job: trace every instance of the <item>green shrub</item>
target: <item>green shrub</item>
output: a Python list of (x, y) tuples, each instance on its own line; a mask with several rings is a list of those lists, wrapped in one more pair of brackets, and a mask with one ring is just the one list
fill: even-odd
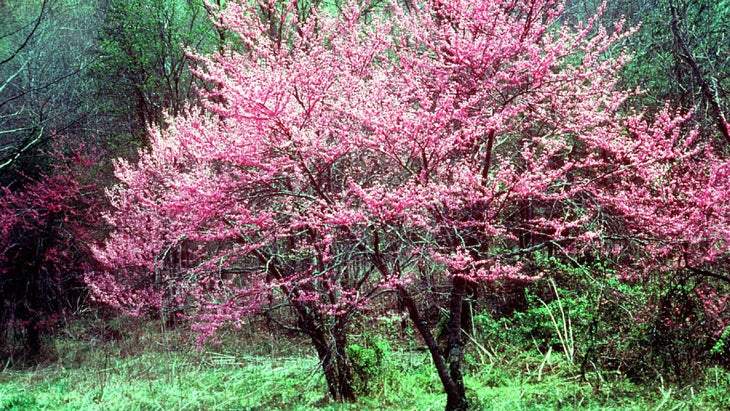
[(361, 344), (352, 344), (347, 347), (347, 355), (351, 362), (354, 373), (354, 386), (359, 395), (366, 395), (373, 392), (376, 386), (387, 383), (388, 377), (391, 371), (389, 362), (391, 354), (391, 347), (387, 340), (380, 337), (375, 337), (367, 335)]
[(597, 381), (611, 374), (627, 376), (633, 382), (655, 380), (659, 377), (679, 383), (689, 382), (697, 378), (709, 365), (730, 365), (730, 326), (721, 304), (707, 304), (719, 300), (712, 295), (727, 295), (728, 285), (705, 277), (683, 273), (650, 275), (630, 280), (620, 279), (610, 261), (586, 258), (582, 262), (544, 256), (531, 261), (536, 271), (547, 273), (544, 279), (522, 284), (522, 296), (518, 309), (506, 313), (500, 307), (487, 304), (477, 308), (473, 320), (477, 343), (490, 349), (493, 355), (505, 357), (546, 358), (548, 353), (564, 355), (571, 370), (586, 378), (592, 373)]

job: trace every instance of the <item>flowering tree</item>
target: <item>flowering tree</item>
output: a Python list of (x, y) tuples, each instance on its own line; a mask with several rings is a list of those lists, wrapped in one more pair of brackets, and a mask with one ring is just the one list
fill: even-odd
[(57, 139), (54, 149), (50, 153), (51, 169), (33, 176), (29, 173), (17, 176), (14, 184), (2, 187), (0, 194), (0, 282), (0, 291), (3, 297), (0, 303), (0, 348), (11, 353), (14, 343), (22, 342), (29, 357), (37, 354), (41, 347), (41, 333), (54, 325), (58, 317), (83, 294), (83, 273), (92, 267), (94, 260), (87, 245), (95, 229), (102, 198), (101, 192), (92, 182), (89, 170), (95, 164), (97, 157), (91, 154), (92, 150), (81, 144), (73, 144), (63, 139)]
[[(213, 93), (205, 93), (207, 114), (192, 112), (170, 120), (170, 129), (152, 132), (152, 150), (142, 153), (136, 165), (118, 161), (115, 172), (122, 184), (112, 189), (110, 198), (117, 211), (108, 216), (109, 223), (117, 228), (97, 254), (110, 270), (94, 274), (89, 280), (99, 298), (135, 313), (151, 307), (190, 305), (202, 338), (212, 337), (218, 327), (226, 323), (241, 324), (247, 315), (262, 314), (287, 329), (301, 332), (309, 337), (320, 358), (332, 398), (354, 401), (349, 364), (346, 358), (347, 333), (351, 319), (368, 309), (374, 296), (387, 287), (382, 278), (375, 278), (364, 242), (374, 231), (351, 194), (352, 181), (365, 182), (380, 159), (359, 147), (357, 137), (366, 127), (350, 117), (354, 96), (366, 97), (367, 79), (373, 75), (374, 60), (385, 55), (383, 32), (363, 39), (358, 10), (348, 10), (336, 20), (315, 10), (299, 14), (295, 1), (282, 9), (273, 1), (254, 6), (233, 3), (219, 16), (224, 26), (240, 35), (242, 53), (231, 50), (200, 60), (207, 69), (198, 75), (217, 85)], [(171, 269), (169, 255), (180, 247), (185, 247), (185, 262)]]
[[(465, 409), (467, 404), (461, 368), (464, 344), (462, 330), (467, 295), (478, 282), (540, 276), (533, 261), (537, 253), (555, 253), (573, 259), (596, 253), (621, 253), (624, 243), (610, 243), (617, 222), (636, 222), (632, 236), (653, 229), (640, 195), (665, 182), (651, 170), (663, 170), (662, 161), (689, 161), (679, 131), (683, 118), (665, 111), (649, 122), (623, 106), (630, 93), (618, 90), (616, 73), (628, 59), (622, 55), (611, 58), (605, 53), (626, 35), (618, 25), (609, 32), (590, 23), (574, 28), (557, 26), (561, 3), (551, 0), (439, 1), (385, 5), (379, 14), (369, 7), (343, 6), (335, 17), (314, 9), (301, 19), (296, 0), (278, 8), (273, 2), (230, 4), (220, 17), (221, 25), (240, 36), (239, 46), (200, 60), (206, 69), (197, 74), (218, 87), (204, 94), (206, 113), (191, 112), (170, 120), (170, 129), (152, 131), (151, 150), (142, 152), (138, 163), (117, 162), (116, 171), (121, 183), (110, 191), (115, 211), (107, 219), (117, 229), (96, 253), (109, 270), (89, 277), (98, 297), (135, 312), (148, 305), (187, 304), (203, 337), (210, 337), (222, 323), (239, 324), (247, 315), (260, 314), (309, 336), (321, 359), (330, 392), (335, 399), (354, 400), (345, 348), (350, 320), (369, 309), (380, 291), (393, 291), (429, 350), (446, 393), (448, 410)], [(446, 340), (440, 345), (426, 316), (418, 290), (425, 274), (448, 285)], [(184, 263), (171, 272), (170, 249), (185, 249)], [(663, 158), (657, 148), (677, 147), (673, 158)]]
[[(644, 165), (635, 174), (629, 188), (614, 191), (616, 212), (624, 215), (621, 233), (614, 233), (609, 241), (624, 266), (624, 273), (630, 280), (651, 279), (663, 285), (662, 295), (657, 304), (656, 321), (660, 334), (677, 335), (682, 330), (690, 333), (691, 343), (700, 351), (687, 354), (691, 356), (690, 362), (696, 363), (703, 355), (722, 352), (727, 343), (730, 321), (726, 291), (730, 285), (730, 277), (727, 273), (728, 256), (730, 251), (730, 214), (727, 194), (730, 190), (730, 162), (715, 151), (710, 142), (704, 142), (693, 132), (681, 133), (678, 126), (670, 133), (652, 126), (640, 119), (628, 124), (627, 129), (640, 140), (644, 153), (651, 153), (651, 157), (636, 158), (637, 162)], [(666, 112), (659, 116), (665, 124), (689, 119), (691, 112), (681, 118), (671, 119)], [(680, 291), (681, 296), (672, 296), (675, 291)], [(670, 353), (673, 358), (682, 354)], [(683, 347), (683, 351), (689, 351), (690, 347)]]
[[(604, 227), (602, 221), (604, 207), (613, 205), (614, 198), (608, 190), (621, 189), (637, 164), (631, 155), (643, 150), (625, 130), (627, 121), (637, 115), (622, 116), (622, 104), (630, 93), (617, 91), (615, 74), (626, 61), (625, 57), (607, 58), (604, 53), (625, 35), (616, 26), (611, 34), (591, 23), (576, 29), (554, 27), (561, 8), (554, 0), (480, 2), (456, 1), (431, 2), (412, 12), (396, 13), (396, 29), (402, 31), (391, 48), (397, 63), (389, 65), (381, 95), (367, 99), (372, 102), (361, 118), (374, 132), (362, 135), (363, 144), (387, 159), (378, 176), (354, 189), (382, 230), (397, 230), (400, 238), (408, 239), (421, 267), (439, 270), (448, 285), (446, 340), (440, 344), (419, 303), (417, 270), (404, 266), (399, 259), (373, 257), (384, 277), (403, 279), (395, 290), (430, 352), (447, 395), (447, 409), (463, 409), (467, 405), (461, 367), (464, 345), (462, 330), (470, 289), (480, 282), (509, 278), (536, 278), (534, 258), (537, 253), (560, 253), (574, 258), (599, 250)], [(671, 132), (676, 123), (663, 123), (657, 126)]]

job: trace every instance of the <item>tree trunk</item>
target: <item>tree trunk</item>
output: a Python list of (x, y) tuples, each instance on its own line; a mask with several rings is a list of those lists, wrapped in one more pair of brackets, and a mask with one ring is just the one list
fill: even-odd
[[(459, 308), (457, 316), (452, 310), (450, 314), (449, 329), (448, 357), (443, 353), (426, 322), (421, 319), (417, 305), (408, 291), (402, 286), (397, 287), (397, 292), (407, 311), (412, 322), (424, 341), (430, 353), (447, 397), (446, 411), (466, 411), (468, 407), (463, 380), (460, 368), (462, 355), (461, 338), (461, 305), (466, 289), (466, 282), (461, 278), (458, 283), (455, 281), (451, 299), (452, 306), (458, 302)], [(452, 331), (458, 325), (458, 337), (453, 338)], [(454, 296), (461, 287), (461, 297)]]
[[(344, 317), (338, 319), (332, 329), (326, 329), (321, 319), (312, 314), (315, 311), (304, 303), (293, 300), (293, 307), (297, 316), (297, 327), (293, 329), (309, 336), (317, 352), (327, 384), (329, 393), (336, 402), (356, 402), (356, 397), (352, 382), (352, 375), (346, 353), (346, 347), (347, 341), (345, 332), (347, 321)], [(284, 277), (275, 263), (268, 269), (273, 278), (280, 279)], [(258, 256), (262, 263), (269, 265), (270, 257), (260, 252)], [(297, 290), (289, 290), (285, 285), (281, 289), (285, 295), (298, 294)]]
[(339, 347), (328, 344), (324, 334), (319, 329), (309, 335), (315, 347), (322, 367), (330, 394), (335, 401), (342, 402), (355, 402), (356, 398), (352, 383), (351, 377), (344, 353), (344, 347), (342, 347), (342, 352), (339, 354)]
[[(325, 333), (322, 328), (302, 304), (295, 305), (299, 319), (299, 329), (309, 336), (317, 352), (330, 394), (335, 401), (342, 402), (356, 402), (356, 396), (352, 384), (352, 377), (346, 355), (346, 337), (341, 327), (335, 326), (329, 333)], [(330, 338), (328, 334), (332, 334), (334, 338)]]
[(451, 395), (447, 395), (447, 403), (446, 410), (466, 410), (468, 406), (466, 399), (466, 395), (461, 366), (463, 355), (462, 322), (463, 322), (462, 313), (465, 311), (463, 306), (466, 295), (466, 280), (462, 277), (456, 276), (453, 281), (453, 286), (450, 298), (450, 316), (447, 329), (448, 335), (448, 342), (446, 352), (446, 362), (449, 367), (449, 375), (451, 379), (456, 387), (456, 392)]
[(33, 319), (29, 321), (25, 328), (26, 333), (25, 337), (26, 341), (25, 354), (28, 359), (34, 359), (38, 357), (41, 351), (41, 342), (39, 326), (37, 319), (33, 318)]
[(340, 394), (345, 401), (352, 402), (356, 401), (356, 396), (352, 384), (353, 379), (349, 361), (348, 360), (346, 350), (347, 344), (346, 333), (338, 320), (338, 326), (333, 332), (335, 340), (335, 363), (337, 368), (338, 380), (338, 385), (340, 388)]

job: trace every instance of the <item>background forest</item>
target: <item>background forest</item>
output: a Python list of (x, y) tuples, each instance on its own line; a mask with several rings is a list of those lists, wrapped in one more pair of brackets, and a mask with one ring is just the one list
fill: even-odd
[(730, 367), (730, 128), (730, 0), (612, 0), (382, 1), (0, 0), (0, 409), (729, 409)]

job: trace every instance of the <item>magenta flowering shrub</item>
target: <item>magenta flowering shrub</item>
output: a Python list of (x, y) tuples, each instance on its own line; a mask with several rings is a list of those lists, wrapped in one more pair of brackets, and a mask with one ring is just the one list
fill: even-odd
[(96, 266), (89, 245), (98, 229), (98, 217), (103, 201), (103, 195), (90, 173), (100, 156), (83, 143), (76, 143), (61, 137), (56, 137), (52, 149), (47, 154), (50, 164), (47, 170), (28, 170), (15, 176), (13, 184), (0, 188), (0, 306), (0, 356), (19, 354), (32, 357), (40, 352), (42, 334), (52, 329), (66, 310), (74, 307), (85, 293), (83, 283), (84, 273)]

